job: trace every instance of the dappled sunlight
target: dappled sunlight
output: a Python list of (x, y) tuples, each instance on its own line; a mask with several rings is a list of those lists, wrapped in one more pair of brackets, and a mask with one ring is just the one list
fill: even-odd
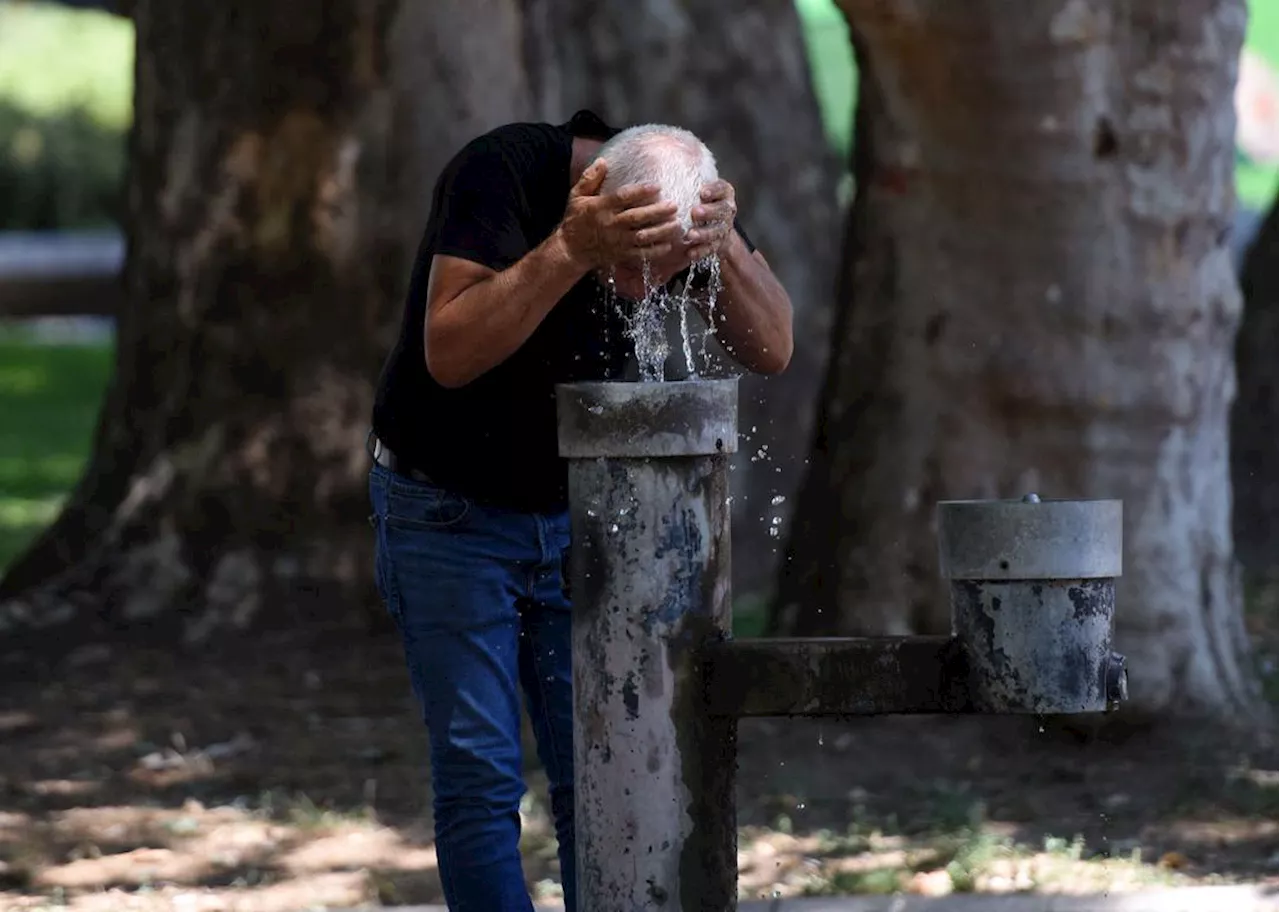
[[(9, 858), (6, 881), (22, 880), (27, 890), (63, 896), (71, 909), (93, 909), (96, 896), (105, 890), (129, 890), (132, 900), (142, 888), (171, 902), (196, 889), (203, 908), (274, 909), (274, 902), (294, 902), (296, 908), (369, 902), (412, 875), (430, 892), (439, 893), (434, 849), (411, 842), (405, 834), (369, 819), (349, 819), (339, 815), (312, 817), (303, 805), (288, 824), (275, 821), (261, 808), (225, 806), (210, 808), (190, 799), (177, 808), (118, 806), (74, 808), (39, 819), (22, 813), (0, 816), (0, 846)], [(0, 901), (8, 904), (18, 897), (0, 893)]]
[[(81, 455), (65, 454), (51, 454), (43, 458), (35, 459), (8, 456), (0, 457), (0, 489), (23, 487), (37, 487), (61, 492), (67, 490), (76, 482), (83, 467), (84, 459)], [(57, 502), (60, 498), (56, 495), (46, 501)]]
[[(198, 659), (100, 643), (75, 655), (63, 666), (0, 688), (0, 777), (5, 809), (0, 815), (0, 908), (33, 910), (56, 900), (72, 912), (296, 911), (305, 908), (440, 902), (442, 896), (432, 839), (426, 744), (394, 640), (351, 626), (275, 633)], [(1258, 760), (1182, 757), (1155, 743), (1057, 745), (1009, 720), (927, 718), (846, 722), (743, 721), (739, 796), (741, 895), (746, 897), (863, 892), (1123, 892), (1161, 885), (1249, 881), (1269, 876), (1277, 837), (1275, 769)], [(530, 892), (542, 902), (559, 896), (559, 870), (544, 777), (526, 744), (528, 793), (522, 805), (522, 852)]]
[(21, 529), (31, 527), (39, 528), (51, 521), (56, 515), (63, 501), (63, 497), (55, 496), (46, 498), (32, 499), (13, 497), (0, 501), (0, 528), (9, 529)]
[(0, 395), (21, 397), (33, 395), (48, 386), (48, 377), (46, 371), (36, 365), (9, 365), (0, 367)]
[(1138, 736), (1123, 742), (1072, 742), (1037, 733), (1031, 720), (922, 717), (854, 721), (752, 720), (742, 724), (739, 864), (743, 897), (902, 892), (937, 895), (953, 892), (1121, 893), (1158, 887), (1274, 879), (1277, 805), (1273, 751), (1263, 745), (1247, 763), (1206, 745), (1180, 747)]
[(740, 897), (825, 895), (835, 893), (941, 895), (956, 892), (1010, 893), (1032, 891), (1057, 894), (1117, 893), (1192, 881), (1158, 862), (1145, 863), (1140, 857), (1086, 858), (1083, 842), (1049, 839), (1039, 846), (1019, 843), (1012, 837), (1012, 825), (991, 823), (979, 829), (943, 837), (888, 835), (878, 832), (840, 836), (827, 831), (798, 836), (752, 827), (743, 832), (739, 851)]

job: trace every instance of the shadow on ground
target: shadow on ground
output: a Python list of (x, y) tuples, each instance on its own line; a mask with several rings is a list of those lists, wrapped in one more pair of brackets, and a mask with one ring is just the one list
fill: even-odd
[[(424, 741), (390, 631), (339, 626), (323, 630), (279, 632), (193, 656), (106, 643), (83, 649), (54, 670), (23, 660), (6, 667), (0, 705), (0, 903), (10, 909), (66, 901), (74, 911), (181, 908), (279, 912), (312, 906), (438, 902), (440, 891), (431, 842)], [(1186, 736), (1176, 741), (1149, 734), (1081, 740), (1020, 720), (923, 718), (843, 722), (757, 721), (743, 723), (739, 806), (743, 896), (908, 891), (1120, 890), (1164, 883), (1255, 881), (1276, 875), (1276, 757), (1272, 731), (1235, 745)], [(524, 844), (530, 887), (538, 897), (555, 898), (559, 871), (532, 756)]]

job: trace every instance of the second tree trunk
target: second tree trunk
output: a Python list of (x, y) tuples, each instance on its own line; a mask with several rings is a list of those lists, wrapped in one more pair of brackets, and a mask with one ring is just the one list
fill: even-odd
[(859, 134), (863, 170), (846, 259), (835, 345), (809, 477), (800, 504), (774, 627), (799, 634), (945, 632), (949, 620), (937, 570), (933, 517), (938, 499), (1011, 497), (1122, 498), (1125, 505), (1125, 565), (1117, 611), (1119, 648), (1129, 654), (1135, 704), (1151, 711), (1182, 705), (1217, 710), (1251, 706), (1253, 681), (1242, 661), (1244, 639), (1231, 539), (1226, 417), (1233, 390), (1232, 346), (1241, 306), (1225, 244), (1233, 200), (1232, 84), (1245, 21), (1241, 0), (1140, 0), (1123, 6), (1068, 0), (1009, 7), (1003, 0), (888, 2), (843, 1), (858, 46), (863, 87)]

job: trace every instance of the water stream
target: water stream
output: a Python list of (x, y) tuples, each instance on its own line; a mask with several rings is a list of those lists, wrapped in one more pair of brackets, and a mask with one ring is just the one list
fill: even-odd
[[(625, 333), (633, 346), (641, 382), (664, 382), (666, 378), (665, 364), (671, 353), (666, 334), (666, 318), (674, 311), (678, 314), (683, 356), (688, 377), (695, 378), (698, 372), (694, 354), (694, 330), (690, 327), (689, 311), (700, 302), (705, 308), (707, 327), (699, 339), (702, 361), (706, 362), (708, 338), (713, 332), (715, 308), (722, 285), (718, 257), (709, 257), (692, 265), (688, 280), (675, 292), (653, 281), (648, 261), (643, 262), (644, 295), (640, 300), (628, 303), (620, 302), (615, 293), (613, 279), (609, 280), (609, 304), (619, 308), (625, 325)], [(705, 289), (694, 292), (689, 287), (695, 277), (706, 275)]]

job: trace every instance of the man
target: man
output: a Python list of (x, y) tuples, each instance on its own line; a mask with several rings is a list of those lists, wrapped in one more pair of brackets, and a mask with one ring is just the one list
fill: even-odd
[[(693, 183), (695, 199), (662, 199), (663, 183), (678, 196), (692, 175), (709, 175), (706, 147), (682, 130), (648, 127), (619, 133), (585, 110), (563, 125), (521, 123), (501, 127), (467, 144), (443, 171), (412, 275), (400, 337), (382, 373), (373, 417), (371, 489), (378, 589), (402, 636), (411, 682), (429, 732), (438, 866), (447, 902), (454, 912), (526, 912), (531, 909), (518, 854), (520, 800), (523, 795), (519, 693), (523, 692), (550, 789), (567, 910), (574, 910), (573, 773), (570, 611), (564, 583), (569, 541), (567, 468), (557, 453), (554, 386), (561, 382), (620, 379), (628, 355), (615, 296), (641, 298), (646, 267), (651, 281), (670, 282), (704, 257), (719, 257), (722, 288), (712, 319), (719, 341), (749, 370), (771, 373), (784, 369), (791, 355), (791, 306), (785, 291), (735, 223), (735, 194), (728, 182)], [(642, 178), (604, 190), (610, 169)]]

